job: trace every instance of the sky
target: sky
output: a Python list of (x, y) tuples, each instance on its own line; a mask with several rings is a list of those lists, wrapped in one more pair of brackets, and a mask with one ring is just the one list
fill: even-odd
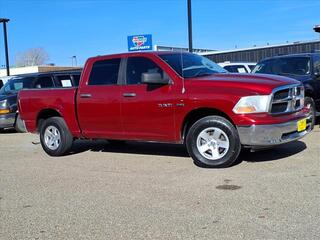
[[(188, 47), (187, 16), (187, 0), (0, 0), (0, 18), (9, 18), (8, 29), (8, 39), (10, 55), (10, 65), (14, 65), (16, 55), (31, 48), (43, 47), (48, 53), (50, 58), (48, 62), (58, 65), (71, 65), (71, 56), (77, 55), (78, 64), (83, 64), (88, 57), (113, 53), (127, 52), (127, 36), (138, 34), (152, 34), (153, 44), (160, 45), (184, 47)], [(319, 35), (312, 30), (313, 26), (320, 23), (320, 0), (204, 0), (192, 0), (193, 48), (205, 48), (219, 50), (227, 50), (236, 48), (242, 48), (272, 44), (319, 39)], [(3, 29), (0, 25), (0, 66), (4, 65), (5, 61), (4, 54)]]

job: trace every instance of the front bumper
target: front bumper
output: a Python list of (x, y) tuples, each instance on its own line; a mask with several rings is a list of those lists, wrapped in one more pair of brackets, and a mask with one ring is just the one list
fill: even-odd
[(15, 121), (16, 113), (10, 113), (6, 114), (0, 115), (0, 128), (12, 128), (14, 125)]
[(261, 147), (269, 147), (278, 145), (296, 140), (301, 138), (307, 134), (311, 131), (311, 121), (309, 116), (307, 119), (307, 125), (306, 130), (299, 132), (297, 130), (297, 122), (303, 118), (292, 121), (279, 124), (261, 125), (241, 126), (237, 126), (241, 144), (248, 147), (258, 148)]

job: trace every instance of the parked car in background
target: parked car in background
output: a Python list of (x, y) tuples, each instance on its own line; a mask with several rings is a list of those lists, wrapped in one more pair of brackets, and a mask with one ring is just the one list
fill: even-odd
[(17, 100), (18, 92), (23, 89), (30, 89), (35, 88), (40, 89), (47, 88), (60, 88), (67, 87), (78, 86), (79, 82), (80, 76), (81, 71), (58, 71), (60, 72), (39, 73), (35, 73), (20, 75), (15, 76), (8, 80), (0, 90), (0, 129), (9, 128), (13, 127), (19, 132), (24, 132), (25, 130), (24, 126), (20, 118), (17, 107)]
[(257, 63), (241, 62), (233, 62), (225, 61), (227, 62), (219, 63), (218, 64), (229, 72), (236, 73), (251, 73), (256, 64)]
[[(40, 133), (40, 141), (45, 152), (53, 157), (66, 154), (70, 151), (73, 141), (78, 138), (97, 139), (106, 139), (118, 142), (128, 140), (166, 142), (185, 144), (190, 155), (198, 165), (213, 167), (228, 167), (236, 161), (242, 147), (256, 149), (274, 146), (296, 140), (306, 135), (310, 131), (309, 110), (303, 105), (304, 93), (302, 84), (292, 79), (276, 76), (244, 74), (231, 74), (210, 60), (201, 56), (189, 53), (165, 52), (138, 52), (94, 57), (87, 60), (78, 88), (46, 90), (24, 90), (19, 93), (19, 112), (29, 132)], [(279, 101), (290, 106), (289, 110), (277, 107)], [(287, 96), (293, 93), (295, 103)]]
[(316, 118), (320, 111), (320, 53), (305, 53), (301, 54), (283, 55), (265, 59), (260, 61), (256, 66), (253, 71), (253, 73), (274, 74), (289, 77), (297, 80), (303, 83), (305, 90), (305, 103), (311, 110), (312, 114), (313, 126)]

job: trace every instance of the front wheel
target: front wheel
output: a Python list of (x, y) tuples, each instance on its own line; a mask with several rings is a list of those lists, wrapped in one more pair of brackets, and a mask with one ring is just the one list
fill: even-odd
[(51, 156), (60, 156), (64, 155), (69, 152), (72, 146), (73, 141), (73, 137), (70, 132), (63, 118), (59, 117), (51, 117), (43, 122), (41, 125), (40, 132), (40, 141), (43, 148), (46, 153)]
[(187, 135), (186, 142), (187, 149), (190, 155), (193, 159), (197, 165), (207, 167), (213, 167), (217, 168), (228, 167), (232, 165), (236, 160), (241, 150), (241, 146), (239, 136), (237, 131), (235, 127), (226, 119), (222, 117), (218, 116), (209, 116), (201, 119), (194, 123), (189, 130)]

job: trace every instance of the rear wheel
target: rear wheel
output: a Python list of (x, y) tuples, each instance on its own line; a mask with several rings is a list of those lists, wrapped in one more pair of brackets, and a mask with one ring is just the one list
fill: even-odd
[(316, 110), (314, 100), (310, 97), (305, 97), (305, 106), (309, 108), (311, 112), (311, 129), (313, 129), (316, 122)]
[(40, 138), (41, 144), (44, 150), (48, 155), (53, 156), (60, 156), (64, 155), (69, 152), (72, 146), (73, 141), (73, 137), (68, 129), (66, 124), (62, 117), (52, 117), (48, 119), (43, 121), (40, 128)]
[(235, 127), (226, 119), (222, 117), (218, 116), (209, 116), (199, 120), (193, 124), (187, 134), (186, 143), (187, 149), (190, 155), (193, 159), (197, 165), (207, 167), (213, 167), (218, 168), (231, 166), (236, 160), (241, 150), (241, 146), (239, 136), (237, 131)]

